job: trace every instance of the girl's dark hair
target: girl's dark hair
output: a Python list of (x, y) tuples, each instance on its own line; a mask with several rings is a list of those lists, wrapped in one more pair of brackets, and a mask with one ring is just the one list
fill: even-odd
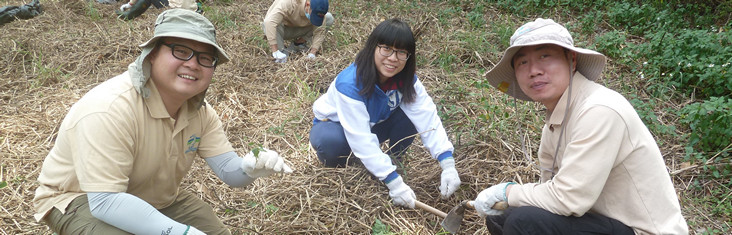
[(404, 102), (409, 103), (415, 100), (416, 93), (413, 85), (415, 77), (416, 67), (416, 60), (415, 52), (416, 48), (414, 36), (408, 24), (398, 19), (390, 19), (384, 21), (377, 26), (368, 37), (363, 49), (360, 50), (356, 56), (355, 63), (357, 67), (357, 84), (362, 86), (359, 94), (369, 96), (374, 93), (375, 85), (379, 83), (379, 73), (375, 65), (375, 61), (374, 54), (378, 45), (383, 44), (398, 49), (403, 49), (408, 51), (410, 55), (402, 71), (391, 78), (398, 84), (403, 84), (397, 89), (402, 93)]

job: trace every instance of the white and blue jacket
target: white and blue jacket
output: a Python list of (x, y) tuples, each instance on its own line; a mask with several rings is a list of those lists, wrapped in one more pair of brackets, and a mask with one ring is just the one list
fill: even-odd
[(411, 103), (402, 103), (402, 94), (397, 90), (391, 90), (386, 93), (376, 85), (373, 94), (368, 97), (359, 94), (362, 85), (357, 84), (356, 75), (356, 65), (352, 64), (337, 75), (336, 79), (331, 83), (326, 93), (315, 101), (313, 107), (315, 122), (326, 120), (340, 123), (344, 130), (347, 141), (355, 156), (359, 158), (367, 169), (380, 180), (386, 183), (397, 178), (396, 167), (392, 164), (389, 156), (381, 151), (377, 136), (371, 132), (371, 127), (389, 118), (392, 113), (396, 108), (400, 107), (416, 128), (424, 145), (429, 151), (432, 157), (439, 161), (451, 157), (454, 148), (447, 136), (432, 99), (427, 93), (422, 83), (415, 77), (414, 87), (416, 92), (416, 100)]

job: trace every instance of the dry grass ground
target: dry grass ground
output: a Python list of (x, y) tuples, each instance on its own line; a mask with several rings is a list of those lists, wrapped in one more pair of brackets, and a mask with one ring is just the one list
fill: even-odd
[[(523, 157), (520, 141), (524, 133), (517, 127), (528, 127), (529, 152), (535, 152), (541, 119), (538, 106), (525, 103), (514, 109), (507, 97), (490, 88), (477, 88), (473, 85), (499, 58), (503, 45), (495, 38), (485, 38), (486, 46), (500, 49), (482, 53), (465, 50), (464, 42), (445, 39), (445, 35), (466, 32), (466, 21), (459, 18), (439, 19), (431, 8), (439, 8), (440, 4), (419, 2), (411, 9), (399, 8), (399, 1), (393, 4), (394, 8), (377, 8), (362, 1), (332, 1), (330, 10), (336, 14), (336, 22), (318, 59), (312, 61), (296, 54), (284, 65), (273, 63), (267, 52), (259, 24), (271, 1), (265, 0), (222, 2), (209, 0), (210, 7), (205, 15), (217, 24), (219, 40), (233, 61), (217, 68), (207, 99), (220, 115), (231, 142), (240, 153), (248, 152), (251, 142), (279, 151), (296, 171), (292, 174), (261, 179), (245, 189), (232, 189), (219, 181), (202, 160), (198, 160), (183, 185), (183, 189), (195, 192), (212, 205), (220, 217), (235, 234), (278, 234), (301, 233), (368, 234), (376, 220), (386, 223), (393, 232), (407, 234), (440, 234), (440, 218), (425, 211), (392, 206), (385, 186), (359, 166), (337, 169), (323, 168), (307, 145), (312, 118), (311, 105), (339, 71), (349, 64), (373, 27), (386, 17), (406, 18), (419, 35), (418, 50), (418, 74), (428, 88), (443, 113), (451, 114), (445, 125), (456, 146), (458, 169), (464, 184), (448, 201), (439, 198), (439, 167), (423, 148), (413, 145), (408, 155), (406, 180), (421, 201), (446, 212), (464, 199), (473, 199), (481, 189), (502, 181), (534, 182), (538, 173)], [(32, 199), (43, 159), (53, 145), (59, 124), (72, 104), (94, 86), (124, 71), (139, 54), (138, 45), (151, 37), (156, 14), (163, 10), (151, 9), (136, 20), (127, 22), (116, 19), (113, 10), (119, 5), (106, 5), (80, 0), (42, 1), (45, 13), (32, 19), (15, 21), (0, 28), (0, 181), (8, 181), (8, 186), (0, 189), (0, 234), (50, 234), (48, 228), (32, 219)], [(705, 218), (705, 208), (697, 208), (681, 193), (684, 215), (695, 222), (690, 231), (726, 223), (718, 218)], [(486, 234), (482, 219), (469, 212), (462, 229), (467, 234)], [(671, 171), (680, 169), (680, 145), (668, 144), (663, 147)], [(485, 16), (488, 21), (502, 22), (512, 29), (524, 21), (490, 10)], [(447, 51), (457, 58), (455, 71), (447, 72), (434, 62)], [(673, 176), (678, 191), (683, 191), (694, 173), (692, 169)], [(502, 113), (517, 119), (507, 120), (476, 121), (476, 116)], [(23, 5), (21, 0), (2, 0), (3, 5)], [(483, 101), (493, 104), (494, 113), (486, 112)], [(607, 71), (610, 81), (617, 74)], [(438, 24), (437, 20), (446, 20), (449, 24)]]

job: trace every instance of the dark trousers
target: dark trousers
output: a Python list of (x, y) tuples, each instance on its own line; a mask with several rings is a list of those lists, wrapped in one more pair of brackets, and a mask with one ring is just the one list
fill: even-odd
[[(310, 143), (315, 150), (321, 163), (329, 167), (342, 167), (353, 162), (357, 159), (348, 159), (351, 149), (346, 139), (343, 127), (340, 122), (324, 121), (320, 121), (313, 126), (310, 132)], [(410, 146), (415, 137), (404, 138), (417, 133), (416, 129), (409, 119), (404, 113), (401, 108), (397, 108), (387, 120), (375, 125), (371, 128), (371, 132), (377, 136), (379, 142), (382, 143), (389, 139), (391, 145), (389, 150), (385, 152), (391, 156), (399, 156)]]
[(486, 226), (491, 235), (532, 234), (624, 234), (633, 235), (634, 233), (632, 229), (626, 225), (614, 219), (600, 215), (591, 213), (586, 213), (580, 217), (558, 215), (537, 207), (526, 206), (522, 207), (510, 207), (502, 215), (486, 217)]

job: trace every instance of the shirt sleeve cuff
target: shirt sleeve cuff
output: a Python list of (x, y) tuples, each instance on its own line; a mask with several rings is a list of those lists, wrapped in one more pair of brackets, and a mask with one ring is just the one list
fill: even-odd
[(444, 152), (439, 155), (438, 154), (437, 160), (440, 161), (450, 158), (452, 158), (452, 151), (447, 151), (445, 152)]
[(399, 177), (398, 172), (397, 174), (396, 170), (392, 172), (388, 175), (387, 176), (383, 181), (386, 185), (387, 184), (396, 179)]

